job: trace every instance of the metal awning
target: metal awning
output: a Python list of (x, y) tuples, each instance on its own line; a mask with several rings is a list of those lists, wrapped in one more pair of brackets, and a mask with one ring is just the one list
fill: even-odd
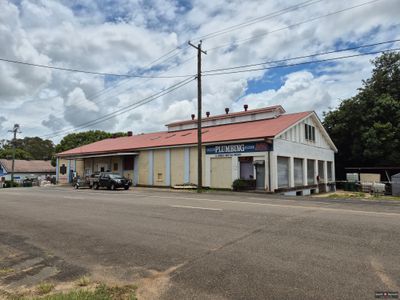
[(137, 152), (123, 152), (119, 153), (115, 153), (99, 154), (91, 154), (78, 156), (74, 156), (68, 157), (69, 156), (64, 157), (60, 157), (60, 158), (65, 159), (76, 159), (93, 158), (104, 157), (119, 156), (123, 156), (136, 155), (140, 154)]

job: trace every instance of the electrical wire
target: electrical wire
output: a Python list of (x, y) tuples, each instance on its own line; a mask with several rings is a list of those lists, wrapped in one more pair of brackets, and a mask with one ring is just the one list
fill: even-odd
[[(109, 97), (102, 99), (104, 100), (97, 101), (93, 101), (96, 99), (101, 96), (113, 91), (113, 90), (126, 84), (135, 79), (136, 78), (130, 78), (119, 81), (115, 84), (111, 86), (101, 90), (88, 97), (87, 96), (87, 100), (91, 101), (97, 104), (97, 105), (102, 103), (106, 100), (110, 98)], [(176, 68), (179, 66), (183, 66), (184, 65), (191, 60), (197, 56), (193, 56), (188, 59), (178, 64), (167, 69), (160, 73), (158, 74), (163, 74)], [(151, 80), (153, 79), (151, 78), (135, 86), (135, 88), (142, 86)], [(128, 89), (124, 89), (123, 91), (118, 93), (114, 95), (114, 97), (119, 95), (123, 92), (126, 92), (132, 89), (134, 87), (129, 87)], [(52, 116), (57, 117), (61, 116), (64, 114), (63, 112)], [(61, 96), (58, 95), (56, 96), (51, 98), (48, 100), (54, 99)]]
[(241, 73), (257, 71), (273, 69), (284, 68), (303, 65), (333, 61), (363, 56), (376, 54), (393, 51), (399, 51), (400, 49), (400, 48), (391, 48), (393, 49), (388, 49), (377, 51), (365, 53), (362, 53), (350, 55), (324, 59), (304, 62), (291, 64), (282, 65), (267, 67), (253, 69), (241, 70), (225, 72), (218, 72), (206, 74), (202, 75), (204, 76), (212, 76), (223, 75)]
[(254, 24), (280, 16), (292, 11), (298, 10), (298, 9), (313, 5), (320, 2), (324, 1), (326, 0), (310, 0), (273, 12), (259, 17), (248, 20), (245, 22), (227, 27), (223, 29), (203, 35), (192, 40), (195, 41), (201, 41), (199, 40), (205, 41), (216, 37), (245, 27), (250, 26)]
[(344, 12), (361, 7), (372, 4), (382, 0), (374, 0), (366, 2), (360, 4), (343, 9), (336, 11), (323, 15), (316, 17), (307, 19), (303, 21), (296, 23), (283, 27), (272, 30), (265, 33), (260, 34), (232, 43), (228, 43), (207, 49), (207, 52), (213, 51), (219, 49), (228, 47), (237, 46), (241, 44), (245, 43), (249, 41), (254, 40), (267, 35), (288, 29), (301, 25), (312, 22), (317, 20), (335, 15)]
[(165, 79), (182, 78), (186, 78), (194, 76), (193, 74), (189, 75), (185, 75), (163, 76), (150, 76), (130, 74), (125, 74), (107, 73), (90, 71), (78, 69), (66, 68), (47, 65), (30, 63), (28, 62), (23, 62), (21, 61), (2, 58), (0, 58), (0, 61), (16, 64), (19, 64), (34, 67), (44, 68), (62, 71), (81, 73), (94, 75), (118, 77), (137, 78), (148, 78), (153, 79), (151, 78)]
[(119, 109), (95, 119), (81, 124), (77, 126), (67, 129), (60, 130), (46, 135), (43, 135), (42, 138), (53, 138), (63, 134), (70, 131), (74, 131), (95, 125), (96, 124), (100, 123), (127, 112), (132, 110), (140, 106), (148, 103), (155, 100), (176, 90), (190, 83), (195, 77), (191, 78), (188, 78), (173, 85), (154, 94), (144, 98), (134, 103)]
[(261, 66), (264, 65), (284, 62), (301, 59), (308, 58), (342, 52), (360, 49), (373, 47), (381, 45), (395, 43), (400, 41), (400, 39), (395, 39), (397, 40), (392, 40), (362, 45), (346, 48), (315, 53), (301, 56), (293, 57), (285, 59), (275, 60), (271, 61), (267, 61), (260, 63), (251, 64), (235, 66), (234, 67), (222, 68), (207, 70), (203, 71), (202, 73), (207, 73), (214, 72), (225, 71), (244, 68), (249, 67)]

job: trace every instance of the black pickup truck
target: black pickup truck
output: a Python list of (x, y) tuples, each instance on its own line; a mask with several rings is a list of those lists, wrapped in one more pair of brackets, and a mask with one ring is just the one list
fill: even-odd
[(132, 181), (116, 173), (103, 172), (98, 175), (99, 176), (93, 178), (92, 186), (94, 189), (98, 189), (101, 187), (105, 187), (108, 189), (114, 190), (118, 188), (123, 188), (127, 191), (132, 184)]

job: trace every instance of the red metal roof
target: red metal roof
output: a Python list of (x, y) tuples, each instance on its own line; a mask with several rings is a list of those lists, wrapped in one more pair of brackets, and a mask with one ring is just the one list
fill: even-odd
[[(230, 118), (240, 116), (249, 115), (274, 111), (277, 110), (281, 110), (282, 113), (286, 112), (285, 111), (281, 105), (276, 105), (274, 106), (266, 107), (262, 108), (249, 110), (245, 111), (233, 112), (226, 114), (222, 114), (208, 117), (202, 118), (202, 121), (208, 121), (213, 120)], [(165, 125), (168, 126), (173, 126), (182, 125), (186, 124), (197, 123), (197, 119), (196, 118), (192, 120), (188, 120), (173, 122)]]
[[(197, 142), (197, 129), (186, 130), (169, 132), (167, 131), (116, 138), (107, 139), (63, 152), (58, 154), (60, 156), (73, 156), (85, 154), (94, 154), (112, 152), (137, 150), (145, 148), (150, 148), (196, 144)], [(203, 143), (210, 143), (271, 137), (273, 137), (312, 113), (313, 112), (300, 112), (302, 113), (285, 114), (273, 119), (267, 119), (263, 120), (239, 123), (229, 124), (203, 128), (203, 132), (202, 139)]]

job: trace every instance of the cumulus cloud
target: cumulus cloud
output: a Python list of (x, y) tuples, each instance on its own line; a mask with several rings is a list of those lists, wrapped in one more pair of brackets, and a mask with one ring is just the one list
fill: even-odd
[[(196, 73), (195, 49), (187, 46), (186, 42), (203, 36), (203, 46), (209, 53), (203, 57), (203, 70), (229, 67), (303, 55), (361, 43), (369, 43), (399, 38), (398, 14), (400, 3), (395, 0), (382, 1), (287, 29), (282, 28), (335, 11), (359, 4), (356, 0), (344, 2), (336, 1), (321, 2), (274, 17), (269, 16), (249, 26), (213, 37), (206, 35), (294, 5), (293, 1), (254, 1), (198, 0), (194, 1), (158, 0), (145, 1), (129, 0), (113, 1), (71, 0), (54, 1), (38, 0), (9, 1), (0, 0), (0, 57), (31, 62), (100, 72), (142, 74), (152, 61), (181, 45), (181, 47), (164, 58), (172, 57), (153, 68), (147, 75), (168, 71), (164, 75), (183, 75)], [(131, 106), (143, 99), (175, 84), (181, 79), (152, 79), (103, 77), (77, 73), (69, 73), (0, 62), (0, 102), (7, 121), (20, 123), (26, 135), (40, 135), (85, 124), (123, 107)], [(370, 75), (371, 66), (369, 61), (373, 55), (327, 64), (288, 69), (281, 75), (276, 69), (219, 76), (203, 76), (203, 90), (204, 112), (210, 111), (212, 115), (223, 113), (225, 106), (239, 111), (246, 102), (252, 108), (277, 104), (283, 105), (287, 111), (314, 110), (318, 113), (338, 105), (340, 100), (355, 94), (362, 81)], [(197, 98), (195, 81), (181, 89), (101, 123), (83, 128), (143, 132), (164, 129), (164, 123), (189, 118), (191, 113), (196, 113)], [(252, 40), (246, 40), (251, 37), (259, 37)]]
[(3, 124), (7, 121), (7, 118), (3, 117), (5, 116), (0, 116), (0, 132), (4, 130)]

